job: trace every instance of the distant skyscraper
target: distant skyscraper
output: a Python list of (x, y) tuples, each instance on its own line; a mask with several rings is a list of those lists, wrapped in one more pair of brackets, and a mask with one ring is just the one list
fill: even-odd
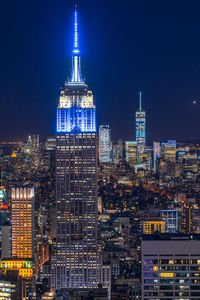
[(84, 81), (81, 74), (80, 55), (78, 40), (78, 25), (77, 8), (75, 8), (74, 31), (74, 45), (72, 57), (73, 62), (71, 79), (65, 83), (63, 90), (61, 92), (57, 112), (57, 134), (56, 157), (56, 196), (57, 214), (56, 245), (55, 254), (52, 259), (52, 286), (59, 290), (64, 288), (68, 289), (79, 288), (97, 288), (102, 281), (102, 275), (101, 262), (97, 239), (97, 145), (96, 122), (96, 108), (93, 99), (93, 95)]
[(169, 140), (166, 142), (162, 142), (161, 145), (161, 150), (164, 160), (170, 162), (176, 162), (176, 141), (174, 140)]
[(122, 140), (119, 140), (118, 143), (114, 143), (112, 146), (112, 159), (115, 164), (119, 163), (123, 158), (124, 156), (123, 154), (124, 150), (123, 152), (124, 148), (124, 144)]
[(111, 136), (111, 131), (109, 125), (101, 125), (99, 128), (99, 159), (100, 163), (106, 163), (111, 162), (112, 147)]
[(160, 159), (160, 142), (154, 142), (153, 145), (153, 169), (156, 173), (157, 169), (157, 161), (159, 157)]
[(21, 187), (19, 188), (12, 188), (12, 257), (25, 258), (33, 258), (34, 231), (34, 187)]
[(126, 162), (133, 168), (136, 163), (137, 159), (137, 142), (135, 141), (126, 141), (125, 144), (125, 148)]
[(143, 153), (144, 153), (144, 149), (146, 142), (146, 112), (142, 110), (142, 94), (140, 91), (139, 95), (140, 99), (139, 111), (136, 112), (136, 136), (137, 148), (138, 158), (140, 159)]

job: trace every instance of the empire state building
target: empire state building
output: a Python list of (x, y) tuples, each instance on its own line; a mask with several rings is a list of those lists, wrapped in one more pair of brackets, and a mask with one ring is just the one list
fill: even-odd
[(90, 288), (97, 288), (102, 281), (102, 271), (101, 258), (97, 241), (97, 147), (96, 124), (96, 108), (94, 103), (92, 91), (89, 90), (87, 85), (82, 78), (81, 69), (80, 53), (78, 37), (78, 19), (77, 6), (76, 4), (74, 15), (74, 42), (72, 54), (72, 72), (70, 80), (66, 82), (60, 94), (57, 112), (57, 135), (56, 158), (56, 206), (57, 208), (56, 249), (52, 259), (52, 286), (57, 289)]

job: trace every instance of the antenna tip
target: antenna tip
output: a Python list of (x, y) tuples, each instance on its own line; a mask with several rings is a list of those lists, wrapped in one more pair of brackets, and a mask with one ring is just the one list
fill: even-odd
[(77, 6), (79, 5), (75, 4), (75, 8), (79, 7)]

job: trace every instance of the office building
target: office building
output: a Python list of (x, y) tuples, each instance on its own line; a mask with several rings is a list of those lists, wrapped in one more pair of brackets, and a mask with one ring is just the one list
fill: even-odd
[(124, 144), (122, 140), (119, 140), (118, 143), (114, 143), (112, 147), (112, 159), (114, 164), (118, 164), (121, 160), (123, 160), (124, 155), (123, 154), (124, 150), (123, 152), (124, 148)]
[(137, 161), (137, 142), (135, 141), (126, 141), (125, 144), (125, 150), (126, 162), (133, 168)]
[(31, 259), (25, 259), (27, 260), (21, 259), (13, 258), (7, 258), (0, 260), (0, 269), (3, 274), (7, 274), (6, 273), (8, 270), (13, 271), (18, 271), (20, 277), (28, 279), (28, 278), (32, 278), (33, 274), (33, 264)]
[(11, 274), (17, 273), (21, 279), (21, 289), (20, 293), (21, 295), (18, 299), (25, 300), (32, 299), (32, 290), (33, 270), (33, 263), (31, 259), (25, 259), (27, 260), (14, 258), (12, 259), (6, 259), (6, 258), (0, 261), (0, 272), (6, 276), (7, 276), (8, 273)]
[(146, 112), (142, 110), (142, 94), (140, 91), (139, 95), (140, 99), (139, 111), (136, 112), (136, 136), (137, 148), (138, 160), (141, 161), (143, 153), (144, 153), (144, 149), (146, 142)]
[(0, 257), (1, 259), (6, 257), (9, 258), (11, 257), (11, 239), (12, 241), (11, 232), (11, 224), (7, 222), (6, 224), (0, 225)]
[(200, 288), (199, 284), (200, 280), (200, 274), (199, 270), (200, 266), (200, 254), (199, 250), (200, 246), (200, 235), (195, 235), (186, 236), (182, 235), (164, 235), (156, 236), (151, 235), (143, 237), (141, 245), (142, 257), (142, 300), (155, 299), (199, 299), (200, 292)]
[(178, 210), (161, 210), (160, 213), (161, 218), (165, 221), (165, 232), (168, 233), (177, 233), (178, 231)]
[(25, 258), (33, 258), (34, 234), (34, 187), (25, 186), (21, 187), (12, 188), (12, 257)]
[(160, 142), (154, 142), (153, 145), (153, 169), (155, 173), (157, 170), (158, 159), (160, 158)]
[(165, 233), (165, 221), (161, 220), (145, 220), (147, 221), (143, 221), (143, 234), (152, 234), (156, 232)]
[(60, 95), (57, 112), (57, 134), (56, 157), (56, 199), (57, 225), (55, 253), (52, 257), (52, 286), (57, 290), (65, 289), (98, 288), (99, 284), (103, 284), (103, 280), (101, 264), (102, 262), (97, 240), (97, 144), (96, 121), (96, 109), (93, 98), (93, 93), (88, 88), (81, 75), (80, 57), (80, 53), (78, 41), (78, 24), (77, 5), (75, 6), (74, 29), (74, 46), (72, 56), (73, 65), (71, 79), (65, 83)]
[(56, 137), (48, 137), (46, 143), (46, 150), (50, 151), (54, 151), (56, 148)]
[(182, 162), (183, 172), (186, 173), (197, 173), (198, 169), (198, 164), (197, 153), (195, 152), (189, 151), (191, 152), (184, 153), (186, 154), (182, 156)]
[(5, 275), (0, 275), (0, 299), (5, 300), (17, 300), (22, 299), (22, 294), (21, 287), (22, 289), (21, 283), (21, 279), (20, 279), (18, 271), (9, 271), (9, 269)]
[(99, 159), (100, 163), (108, 163), (112, 161), (112, 148), (111, 135), (111, 131), (109, 125), (103, 125), (99, 126)]
[(164, 160), (168, 162), (175, 163), (176, 161), (176, 141), (174, 140), (169, 140), (166, 142), (162, 142), (161, 145), (161, 149), (162, 155)]

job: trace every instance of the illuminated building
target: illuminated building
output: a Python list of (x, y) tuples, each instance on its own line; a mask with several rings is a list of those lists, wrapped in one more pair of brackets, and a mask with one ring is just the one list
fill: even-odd
[(196, 152), (186, 152), (188, 153), (184, 153), (186, 154), (182, 156), (182, 165), (184, 173), (192, 172), (193, 173), (197, 173), (198, 169), (198, 165), (197, 154)]
[(34, 187), (22, 187), (12, 188), (12, 257), (25, 258), (33, 258), (34, 229)]
[(199, 234), (200, 234), (200, 209), (192, 209), (192, 233)]
[(38, 150), (39, 148), (39, 135), (32, 135), (28, 136), (28, 141), (27, 143), (33, 152)]
[(32, 287), (33, 269), (33, 264), (31, 259), (26, 259), (26, 260), (14, 258), (12, 259), (4, 259), (0, 261), (0, 270), (5, 276), (9, 273), (15, 272), (17, 271), (19, 275), (22, 280), (21, 295), (22, 296), (17, 299), (25, 300), (32, 299), (31, 294)]
[(156, 232), (165, 233), (165, 221), (161, 220), (146, 220), (148, 221), (143, 221), (143, 234), (152, 234)]
[(178, 231), (178, 210), (161, 210), (160, 213), (161, 218), (165, 221), (165, 232), (168, 233), (177, 233)]
[(142, 257), (142, 299), (146, 300), (159, 299), (199, 299), (200, 292), (200, 288), (199, 284), (200, 280), (200, 251), (199, 253), (200, 245), (200, 236), (198, 235), (187, 236), (181, 235), (154, 235), (156, 236), (151, 235), (143, 237), (141, 245)]
[(21, 285), (21, 281), (19, 275), (17, 271), (7, 271), (6, 275), (0, 275), (0, 299), (5, 300), (17, 300), (21, 299), (21, 290), (22, 286)]
[(52, 286), (58, 290), (63, 289), (86, 288), (97, 288), (99, 284), (103, 283), (101, 263), (101, 258), (97, 241), (97, 145), (96, 122), (96, 108), (93, 99), (93, 95), (83, 80), (81, 73), (80, 60), (80, 53), (78, 41), (78, 25), (77, 8), (75, 8), (74, 33), (74, 47), (72, 55), (73, 66), (71, 79), (65, 83), (64, 87), (60, 95), (57, 112), (57, 134), (56, 157), (56, 193), (57, 227), (55, 253), (52, 257)]
[(109, 125), (103, 125), (99, 126), (99, 159), (100, 163), (106, 163), (111, 162), (112, 145), (111, 138), (111, 131)]
[(46, 143), (46, 150), (51, 151), (55, 150), (56, 148), (56, 137), (48, 137)]
[(200, 209), (193, 207), (192, 203), (188, 203), (187, 206), (182, 208), (180, 214), (180, 231), (185, 234), (194, 233), (199, 234), (200, 232)]
[(176, 141), (174, 140), (169, 140), (166, 142), (162, 142), (161, 145), (161, 150), (164, 160), (166, 161), (175, 163), (176, 161)]
[(6, 191), (5, 187), (1, 186), (0, 189), (0, 202), (2, 202), (6, 197)]
[(133, 168), (136, 163), (137, 159), (137, 142), (135, 141), (126, 141), (125, 144), (125, 148), (126, 162)]
[(113, 162), (116, 164), (118, 164), (120, 161), (121, 160), (123, 159), (123, 144), (122, 140), (119, 140), (118, 143), (115, 144), (114, 142), (113, 147), (113, 152), (112, 150), (113, 154)]
[(153, 169), (156, 173), (157, 169), (157, 161), (159, 157), (160, 159), (160, 142), (154, 142), (153, 145)]
[(36, 167), (37, 169), (40, 164), (40, 150), (39, 135), (29, 135), (28, 138), (27, 144), (25, 144), (22, 148), (23, 153), (24, 153), (30, 158), (28, 158), (31, 162), (32, 167), (34, 168)]
[(144, 152), (144, 148), (146, 143), (146, 112), (142, 110), (142, 94), (140, 91), (139, 96), (140, 94), (140, 100), (139, 111), (136, 112), (136, 136), (137, 148), (138, 160), (140, 161)]
[(15, 259), (4, 259), (0, 261), (0, 270), (5, 274), (6, 274), (7, 270), (18, 270), (19, 272), (19, 276), (23, 278), (32, 278), (33, 274), (33, 264), (31, 260), (27, 259), (28, 260), (17, 259), (13, 258)]

